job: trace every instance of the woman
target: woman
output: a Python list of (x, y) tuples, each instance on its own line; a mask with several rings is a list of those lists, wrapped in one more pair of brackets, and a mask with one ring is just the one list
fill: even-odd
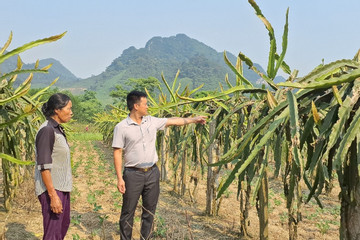
[(60, 124), (70, 121), (73, 113), (71, 109), (72, 103), (70, 99), (67, 95), (61, 93), (57, 93), (52, 95), (42, 107), (42, 111), (47, 120), (41, 125), (37, 133), (35, 145), (36, 147), (35, 187), (35, 192), (39, 199), (42, 209), (44, 235), (43, 240), (53, 240), (64, 239), (70, 223), (70, 193), (72, 189), (72, 179), (71, 170), (70, 151), (64, 131)]

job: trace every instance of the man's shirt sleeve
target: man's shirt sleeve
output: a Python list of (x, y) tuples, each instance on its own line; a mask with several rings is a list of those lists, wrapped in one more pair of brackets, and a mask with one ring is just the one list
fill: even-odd
[(121, 126), (120, 128), (119, 124), (115, 126), (113, 136), (113, 140), (112, 147), (115, 148), (119, 148), (124, 149), (125, 143), (124, 137), (123, 135), (123, 131), (121, 131)]
[(46, 127), (41, 128), (37, 134), (36, 139), (35, 145), (36, 147), (36, 161), (38, 170), (52, 169), (52, 157), (51, 157), (55, 140), (55, 135), (54, 130), (53, 128), (49, 126), (44, 126)]
[(155, 123), (157, 131), (158, 130), (163, 130), (165, 129), (168, 118), (162, 118), (152, 117), (152, 121)]

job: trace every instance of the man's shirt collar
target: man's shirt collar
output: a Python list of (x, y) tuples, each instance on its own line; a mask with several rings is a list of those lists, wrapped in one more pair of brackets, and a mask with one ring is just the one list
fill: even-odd
[[(131, 120), (130, 114), (129, 114), (126, 119), (128, 125), (140, 125), (137, 123), (132, 119)], [(147, 116), (143, 116), (142, 119), (141, 125), (142, 124), (144, 123), (147, 122)]]

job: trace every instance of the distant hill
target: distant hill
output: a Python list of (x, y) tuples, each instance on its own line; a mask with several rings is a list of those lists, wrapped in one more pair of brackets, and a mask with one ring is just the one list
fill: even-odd
[[(128, 78), (147, 78), (150, 76), (155, 77), (161, 80), (161, 73), (163, 72), (166, 79), (171, 85), (177, 71), (180, 70), (180, 74), (178, 79), (182, 86), (189, 85), (192, 89), (204, 83), (202, 90), (212, 90), (219, 89), (219, 82), (225, 85), (224, 78), (228, 72), (230, 81), (235, 84), (235, 76), (224, 61), (222, 52), (218, 52), (212, 48), (194, 39), (190, 38), (184, 34), (177, 34), (176, 36), (168, 37), (154, 37), (147, 42), (144, 48), (137, 49), (134, 47), (130, 47), (126, 50), (108, 66), (104, 72), (96, 76), (80, 80), (76, 86), (89, 86), (89, 89), (96, 91), (100, 100), (108, 102), (108, 93), (117, 85), (122, 85), (127, 88), (125, 83)], [(245, 67), (244, 74), (254, 85), (258, 85), (257, 83), (260, 78), (257, 74)], [(227, 53), (229, 59), (235, 66), (236, 58), (232, 53)], [(264, 72), (263, 68), (259, 65), (255, 64), (260, 71)]]
[[(59, 79), (55, 85), (60, 88), (67, 86), (76, 82), (80, 80), (57, 60), (52, 58), (47, 59), (39, 60), (39, 68), (44, 67), (52, 63), (52, 65), (47, 74), (41, 73), (35, 73), (32, 82), (32, 88), (39, 88), (48, 86), (53, 80), (59, 77)], [(17, 65), (17, 56), (13, 56), (5, 61), (0, 66), (0, 73), (7, 73), (14, 70)], [(17, 77), (14, 85), (17, 86), (24, 80), (28, 77), (28, 74), (22, 74)], [(28, 64), (24, 63), (22, 69), (34, 69), (35, 63)]]
[[(39, 68), (41, 68), (50, 64), (52, 64), (48, 74), (35, 73), (34, 75), (34, 79), (32, 83), (33, 87), (42, 87), (49, 84), (49, 80), (52, 81), (58, 77), (59, 77), (59, 79), (55, 85), (61, 88), (71, 85), (81, 80), (78, 78), (58, 61), (52, 58), (47, 58), (49, 59), (44, 59), (39, 61)], [(27, 69), (34, 68), (34, 64), (27, 64), (22, 68)]]
[(17, 65), (17, 56), (14, 56), (6, 60), (1, 64), (0, 65), (0, 73), (2, 74), (7, 73), (15, 69)]

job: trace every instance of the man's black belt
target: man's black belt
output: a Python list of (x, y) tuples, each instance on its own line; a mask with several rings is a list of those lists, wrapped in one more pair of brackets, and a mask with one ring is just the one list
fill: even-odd
[(154, 164), (153, 166), (145, 168), (130, 167), (125, 167), (125, 168), (134, 170), (144, 172), (148, 172), (149, 171), (157, 165)]

